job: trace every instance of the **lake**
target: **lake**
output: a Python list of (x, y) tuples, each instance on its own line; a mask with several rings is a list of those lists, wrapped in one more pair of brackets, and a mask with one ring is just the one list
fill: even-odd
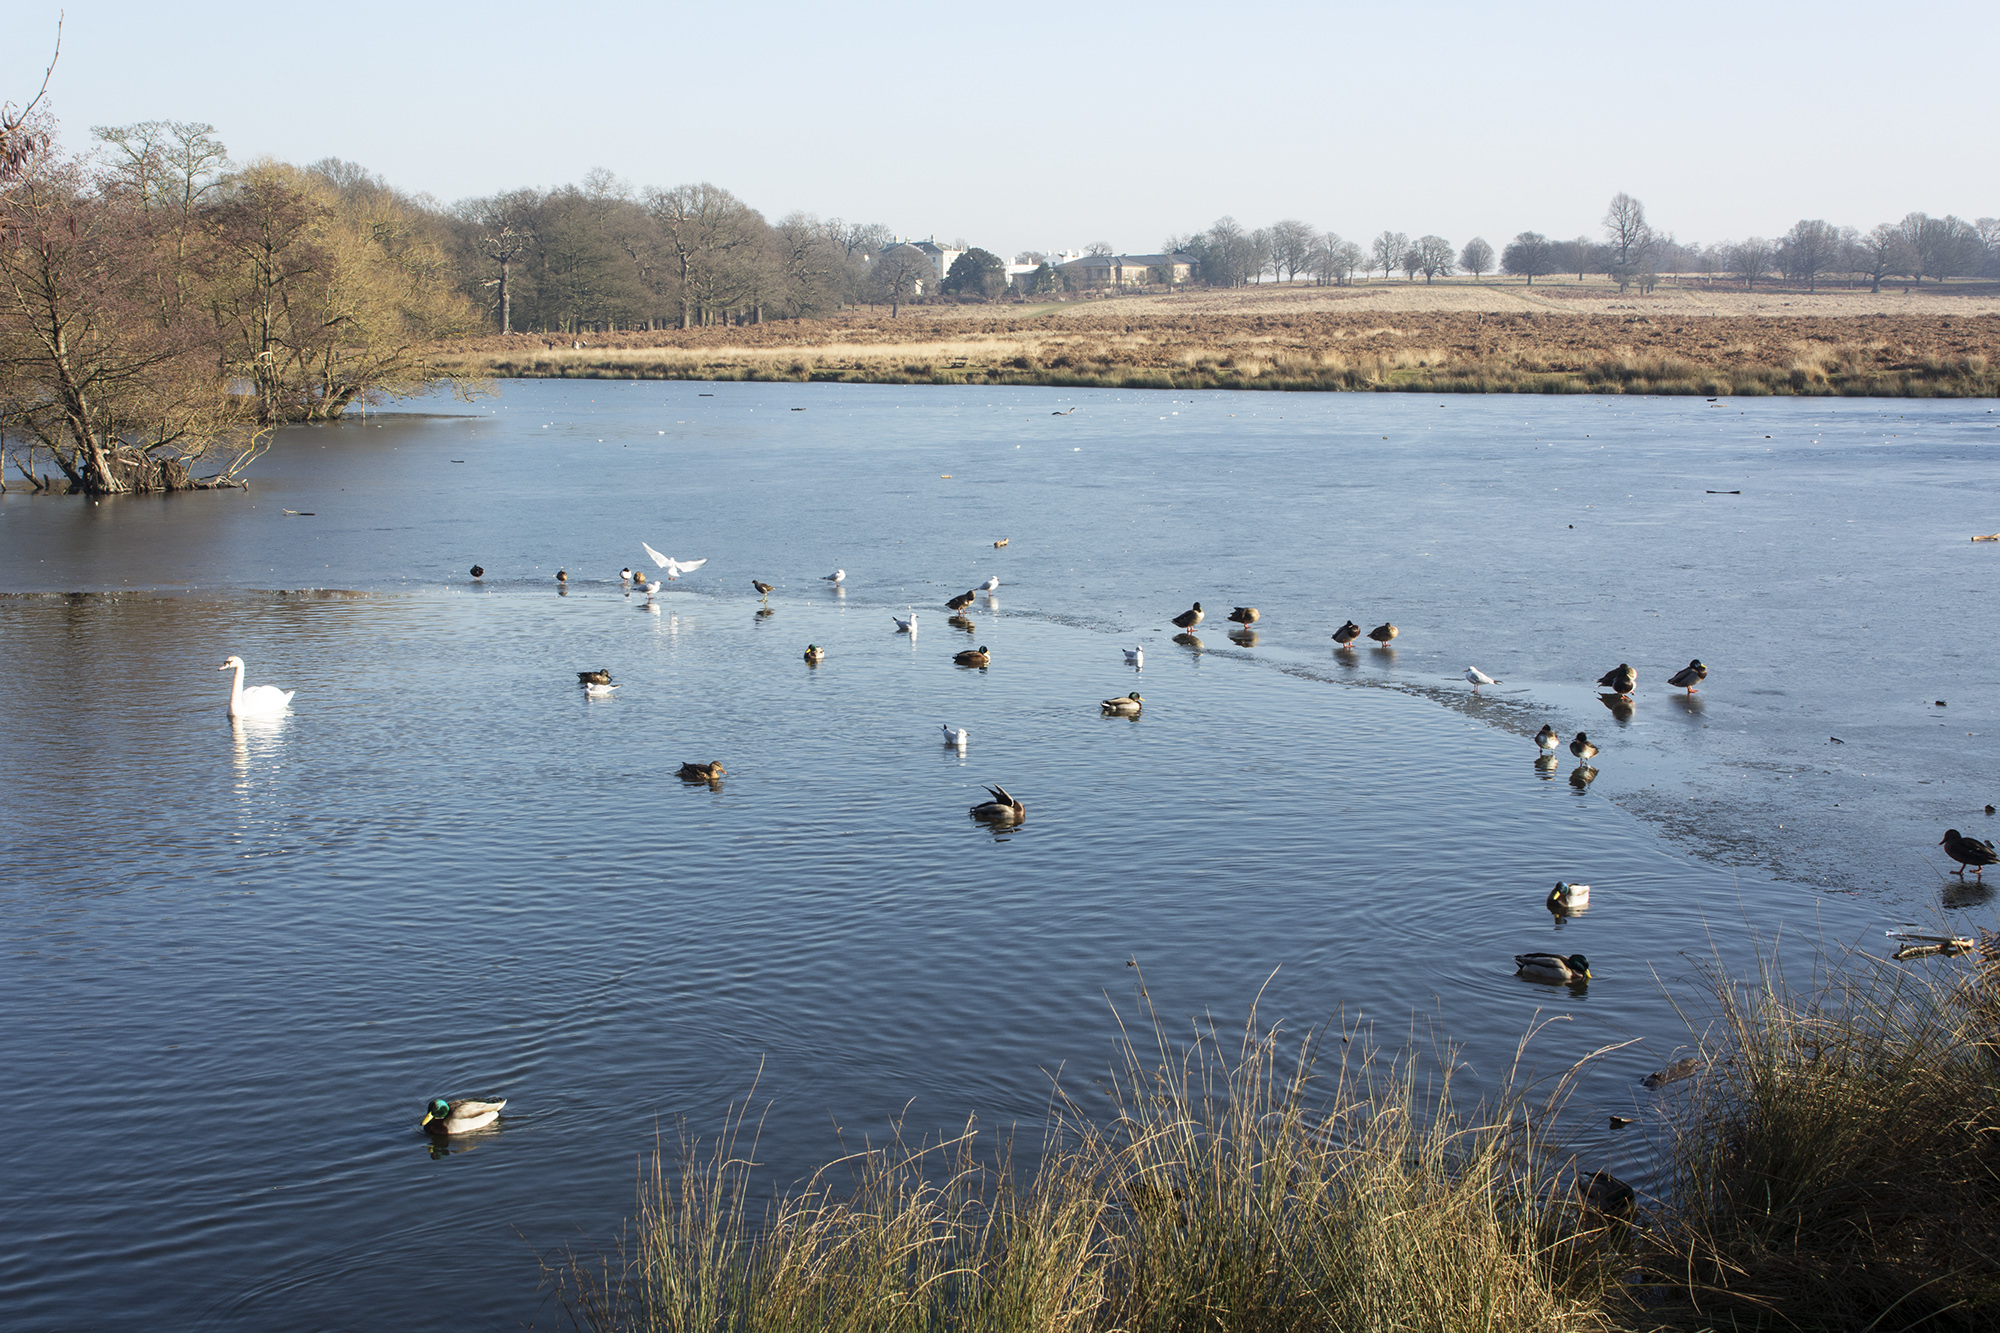
[[(1497, 1088), (1527, 1027), (1541, 1073), (1625, 1039), (1578, 1083), (1571, 1137), (1588, 1162), (1646, 1185), (1660, 1097), (1637, 1082), (1695, 1040), (1673, 1010), (1710, 961), (1747, 969), (1763, 944), (1885, 952), (1884, 927), (1993, 928), (1992, 898), (1934, 845), (1947, 825), (1990, 838), (2000, 779), (1993, 630), (2000, 516), (2000, 418), (1986, 402), (1427, 397), (648, 382), (509, 382), (493, 397), (284, 432), (245, 492), (89, 500), (0, 496), (1, 839), (0, 1063), (11, 1091), (0, 1236), (0, 1322), (16, 1328), (310, 1328), (557, 1323), (536, 1259), (614, 1244), (654, 1143), (716, 1132), (746, 1099), (764, 1120), (758, 1155), (774, 1188), (901, 1123), (913, 1138), (964, 1125), (1038, 1142), (1055, 1086), (1088, 1097), (1139, 983), (1171, 1023), (1272, 1024), (1374, 1023), (1378, 1040), (1453, 1043), (1469, 1090)], [(431, 1095), (508, 1098), (500, 1127), (437, 1152), (415, 1124)], [(282, 721), (231, 723), (222, 657), (298, 694)], [(1602, 746), (1587, 788), (1533, 764), (1543, 721)], [(1587, 952), (1595, 980), (1575, 992), (1515, 978), (1513, 953)], [(644, 542), (701, 566), (651, 602), (620, 584)], [(1027, 822), (996, 833), (966, 815), (993, 782), (1025, 801)], [(1337, 652), (1328, 635), (1346, 618), (1401, 627), (1392, 648)], [(1591, 910), (1565, 922), (1541, 906), (1557, 878), (1593, 884)], [(1622, 661), (1641, 675), (1629, 708), (1591, 683)], [(1692, 697), (1664, 679), (1696, 656), (1712, 673)], [(996, 576), (959, 630), (942, 603)], [(574, 672), (604, 666), (622, 687), (586, 700)], [(1198, 599), (1209, 614), (1188, 643), (1167, 622)], [(1221, 618), (1236, 603), (1261, 608), (1252, 643)], [(1097, 701), (1137, 690), (1141, 717), (1103, 717)], [(676, 779), (684, 760), (727, 767), (715, 785)], [(955, 651), (985, 645), (987, 670), (954, 666)], [(1648, 1118), (1613, 1134), (1606, 1111)]]

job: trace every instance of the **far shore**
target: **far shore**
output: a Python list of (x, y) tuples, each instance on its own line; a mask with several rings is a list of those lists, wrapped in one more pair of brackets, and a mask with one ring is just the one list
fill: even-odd
[(1604, 283), (1544, 278), (1531, 285), (1512, 279), (1326, 287), (1274, 283), (1227, 291), (1204, 289), (1107, 295), (1051, 302), (855, 308), (824, 319), (713, 326), (688, 330), (494, 335), (447, 344), (436, 355), (441, 369), (493, 377), (811, 381), (860, 383), (1015, 384), (1111, 388), (1959, 397), (2000, 396), (2000, 284), (1958, 284), (1806, 291), (1664, 285), (1645, 295)]

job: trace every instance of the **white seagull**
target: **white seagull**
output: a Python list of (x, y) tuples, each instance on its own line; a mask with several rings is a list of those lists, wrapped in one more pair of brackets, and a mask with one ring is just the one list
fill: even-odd
[(941, 724), (941, 729), (944, 735), (944, 744), (962, 749), (966, 747), (969, 740), (969, 733), (964, 729)]
[(996, 576), (992, 576), (981, 586), (984, 590), (990, 593), (996, 590), (1000, 585), (1000, 581)]
[(1473, 666), (1467, 666), (1464, 671), (1464, 678), (1472, 684), (1476, 693), (1480, 685), (1489, 685), (1501, 683)]
[(584, 688), (587, 698), (609, 698), (621, 687), (617, 684), (607, 684), (587, 683)]
[(844, 569), (836, 569), (831, 575), (821, 576), (823, 580), (838, 585), (844, 583), (846, 574)]
[(680, 573), (693, 571), (708, 562), (706, 558), (689, 561), (677, 561), (661, 553), (642, 541), (642, 547), (657, 565), (667, 570), (668, 580), (676, 579)]
[(1128, 664), (1143, 669), (1143, 651), (1141, 647), (1123, 649), (1124, 658)]
[(907, 618), (894, 618), (898, 632), (907, 633), (914, 635), (917, 631), (918, 614), (910, 608), (906, 607), (910, 612)]

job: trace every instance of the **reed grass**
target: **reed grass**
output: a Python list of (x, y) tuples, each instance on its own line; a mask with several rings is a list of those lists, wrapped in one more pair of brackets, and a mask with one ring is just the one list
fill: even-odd
[(682, 1141), (673, 1170), (657, 1152), (641, 1185), (639, 1214), (626, 1250), (595, 1262), (572, 1259), (554, 1270), (563, 1305), (577, 1326), (593, 1330), (1159, 1330), (1436, 1330), (1440, 1333), (1600, 1329), (1623, 1228), (1583, 1207), (1567, 1172), (1537, 1139), (1549, 1103), (1510, 1093), (1468, 1115), (1455, 1105), (1448, 1072), (1426, 1081), (1411, 1060), (1380, 1067), (1356, 1057), (1323, 1078), (1315, 1039), (1292, 1048), (1253, 1018), (1232, 1051), (1211, 1031), (1177, 1044), (1155, 1019), (1146, 1045), (1127, 1039), (1109, 1083), (1111, 1114), (1092, 1117), (1060, 1097), (1034, 1169), (1019, 1170), (1005, 1146), (983, 1152), (978, 1130), (912, 1148), (900, 1138), (841, 1160), (761, 1210), (752, 1202), (752, 1154), (741, 1119), (713, 1146)]

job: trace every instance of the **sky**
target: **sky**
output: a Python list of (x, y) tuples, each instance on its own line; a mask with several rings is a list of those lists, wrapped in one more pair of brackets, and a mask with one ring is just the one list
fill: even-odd
[(1249, 228), (1292, 217), (1364, 242), (1383, 230), (1503, 243), (1520, 231), (1597, 236), (1611, 194), (1640, 198), (1655, 229), (1697, 243), (1781, 234), (1802, 217), (1867, 228), (1909, 213), (2000, 216), (1991, 69), (2000, 5), (1943, 0), (1912, 11), (1834, 0), (1635, 7), (1534, 0), (1513, 4), (1186, 3), (856, 7), (772, 0), (759, 5), (458, 3), (317, 5), (11, 0), (0, 58), (0, 102), (33, 96), (65, 9), (61, 54), (47, 95), (66, 148), (88, 149), (90, 127), (164, 118), (212, 122), (235, 160), (345, 158), (444, 203), (526, 186), (556, 187), (604, 167), (637, 188), (710, 180), (775, 219), (793, 210), (885, 224), (907, 237), (961, 238), (1001, 254), (1104, 243), (1141, 253), (1228, 214)]

